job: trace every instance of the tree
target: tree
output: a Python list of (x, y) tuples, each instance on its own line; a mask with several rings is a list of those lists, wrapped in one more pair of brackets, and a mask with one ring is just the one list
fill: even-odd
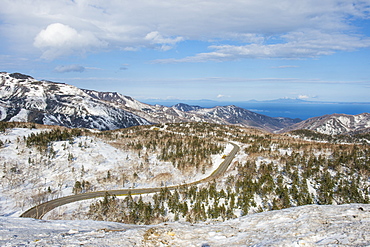
[(82, 190), (82, 186), (80, 181), (76, 181), (74, 186), (73, 189), (73, 193), (76, 194), (80, 193)]

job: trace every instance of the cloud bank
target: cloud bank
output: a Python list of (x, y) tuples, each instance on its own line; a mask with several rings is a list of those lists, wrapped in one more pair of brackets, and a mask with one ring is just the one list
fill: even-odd
[(185, 62), (222, 61), (250, 58), (266, 58), (291, 59), (315, 57), (332, 54), (339, 51), (350, 51), (370, 46), (370, 40), (352, 25), (353, 20), (365, 20), (369, 18), (370, 2), (359, 0), (308, 0), (304, 1), (288, 0), (247, 0), (243, 1), (235, 0), (224, 1), (204, 0), (180, 0), (174, 1), (160, 0), (156, 1), (146, 0), (128, 2), (116, 0), (109, 1), (97, 0), (54, 1), (40, 0), (31, 1), (13, 0), (4, 0), (2, 5), (8, 7), (0, 9), (2, 24), (0, 30), (8, 40), (17, 40), (18, 45), (40, 51), (42, 58), (51, 60), (64, 56), (109, 50), (117, 50), (136, 51), (142, 49), (156, 49), (168, 51), (185, 41), (198, 41), (207, 43), (209, 52), (200, 52), (180, 58), (156, 60), (160, 63)]
[(214, 50), (214, 51), (206, 53), (200, 53), (194, 56), (178, 59), (167, 59), (157, 60), (154, 62), (161, 63), (186, 62), (196, 62), (217, 61), (217, 62), (247, 58), (273, 58), (288, 59), (311, 58), (326, 55), (330, 55), (338, 51), (351, 51), (355, 49), (370, 47), (370, 38), (364, 38), (357, 36), (353, 36), (337, 33), (322, 33), (318, 31), (303, 31), (301, 32), (294, 32), (279, 36), (284, 40), (282, 43), (268, 44), (251, 44), (239, 46), (231, 45), (227, 45), (209, 46), (209, 49)]

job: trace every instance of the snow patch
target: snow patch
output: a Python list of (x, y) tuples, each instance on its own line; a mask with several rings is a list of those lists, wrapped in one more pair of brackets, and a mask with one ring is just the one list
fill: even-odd
[(10, 119), (9, 122), (28, 122), (28, 118), (29, 110), (23, 109), (21, 109), (19, 113), (15, 116)]

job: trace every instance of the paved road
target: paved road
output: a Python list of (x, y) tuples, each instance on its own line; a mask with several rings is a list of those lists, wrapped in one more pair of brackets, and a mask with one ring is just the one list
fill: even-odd
[[(63, 197), (46, 202), (45, 202), (30, 209), (23, 213), (20, 217), (40, 219), (47, 213), (53, 209), (60, 206), (70, 203), (78, 201), (100, 197), (104, 197), (107, 192), (111, 195), (122, 196), (127, 195), (130, 193), (133, 195), (160, 192), (163, 187), (161, 188), (147, 188), (129, 189), (115, 190), (101, 191), (91, 192), (80, 194)], [(240, 147), (232, 143), (234, 147), (233, 149), (216, 170), (209, 176), (205, 178), (191, 183), (174, 186), (166, 187), (170, 190), (173, 190), (177, 188), (186, 187), (193, 185), (210, 181), (222, 175), (227, 169), (231, 163), (236, 154), (240, 149)]]

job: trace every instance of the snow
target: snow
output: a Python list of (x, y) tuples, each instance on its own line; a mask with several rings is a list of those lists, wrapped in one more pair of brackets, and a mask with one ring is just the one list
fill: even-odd
[(309, 205), (276, 211), (272, 211), (245, 216), (236, 219), (223, 222), (214, 222), (210, 221), (197, 224), (192, 224), (184, 222), (169, 222), (156, 225), (147, 225), (139, 226), (110, 222), (84, 221), (50, 221), (20, 218), (0, 217), (0, 246), (7, 246), (112, 246), (210, 246), (214, 247), (221, 246), (370, 246), (370, 204), (348, 204), (339, 206), (327, 205)]
[(340, 116), (337, 118), (344, 126), (350, 126), (351, 124), (351, 119), (347, 116), (348, 117)]
[(5, 108), (2, 106), (0, 106), (0, 121), (1, 121), (6, 118), (6, 108)]
[(15, 116), (10, 119), (9, 122), (28, 122), (28, 117), (29, 111), (25, 109), (21, 109), (19, 113)]
[(125, 99), (125, 106), (133, 109), (140, 110), (143, 108), (152, 107), (152, 106), (142, 103), (136, 100), (131, 100), (126, 98), (125, 96), (121, 95), (120, 96)]

